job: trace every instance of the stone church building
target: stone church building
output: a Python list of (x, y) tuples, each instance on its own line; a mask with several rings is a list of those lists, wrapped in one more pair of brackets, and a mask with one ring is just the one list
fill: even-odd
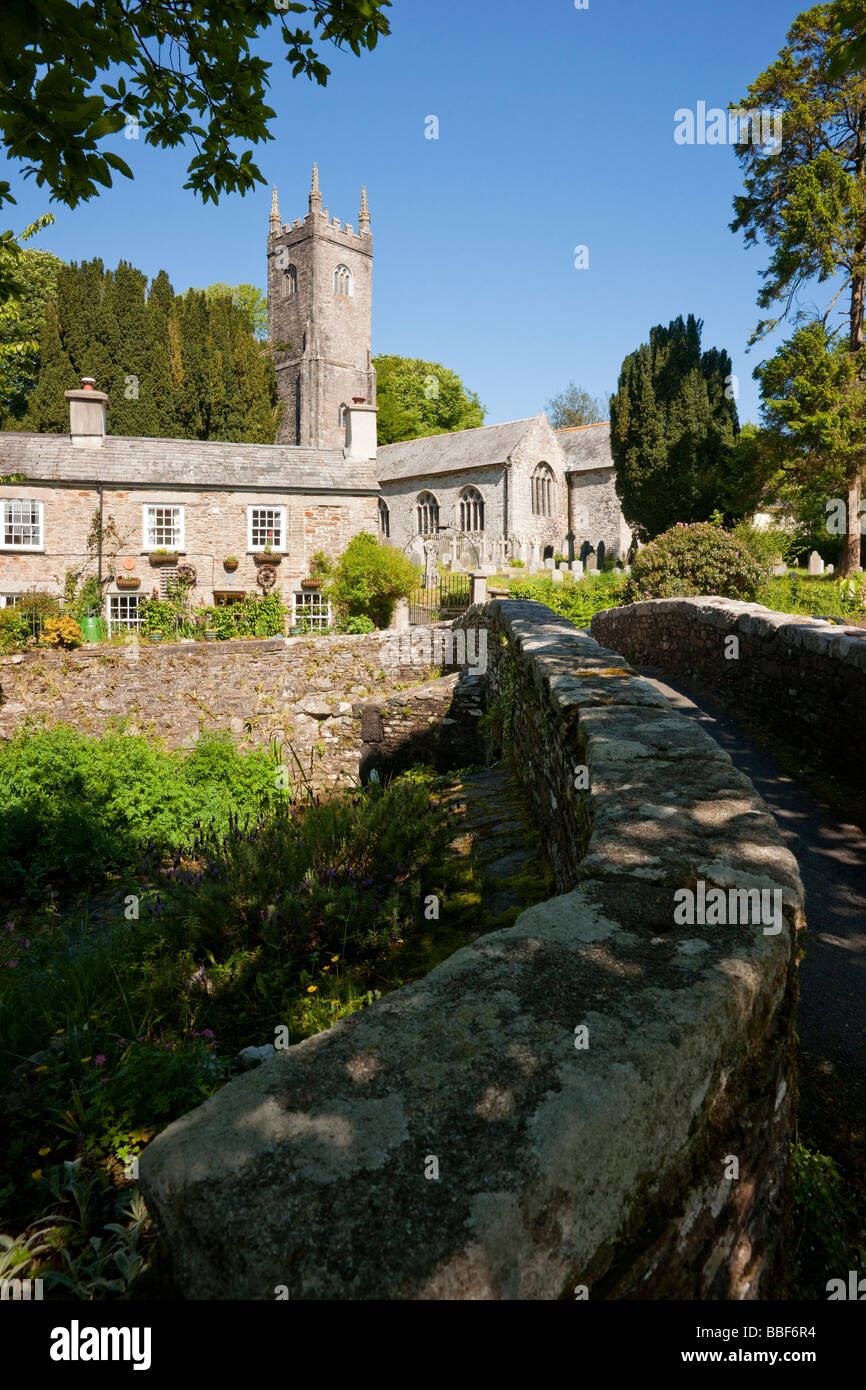
[(357, 232), (324, 210), (315, 167), (306, 216), (283, 226), (274, 189), (267, 242), (269, 335), (284, 412), (276, 445), (120, 437), (105, 433), (109, 399), (91, 378), (66, 393), (70, 409), (69, 434), (0, 433), (0, 607), (33, 587), (62, 596), (68, 569), (113, 576), (106, 587), (106, 613), (111, 629), (137, 627), (140, 598), (165, 593), (167, 580), (181, 563), (194, 571), (193, 603), (231, 603), (252, 592), (278, 589), (294, 615), (325, 626), (328, 616), (315, 593), (301, 588), (316, 550), (337, 558), (354, 535), (369, 530), (423, 563), (434, 543), (442, 562), (464, 568), (495, 568), (514, 558), (532, 567), (550, 557), (625, 556), (630, 538), (615, 495), (607, 424), (554, 432), (545, 415), (376, 448), (376, 375), (372, 365), (372, 240), (366, 190), (362, 194)]

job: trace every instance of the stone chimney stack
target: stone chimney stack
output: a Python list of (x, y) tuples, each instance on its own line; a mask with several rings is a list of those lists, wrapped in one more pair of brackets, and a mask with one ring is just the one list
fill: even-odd
[(352, 461), (375, 460), (377, 450), (377, 407), (366, 404), (364, 397), (353, 397), (353, 404), (347, 407), (345, 416), (346, 428), (346, 438), (343, 452), (346, 459)]
[(64, 394), (69, 403), (70, 415), (70, 435), (72, 445), (78, 447), (101, 447), (105, 434), (106, 413), (109, 405), (109, 398), (107, 394), (95, 390), (95, 379), (85, 377), (81, 379), (83, 389), (67, 391)]

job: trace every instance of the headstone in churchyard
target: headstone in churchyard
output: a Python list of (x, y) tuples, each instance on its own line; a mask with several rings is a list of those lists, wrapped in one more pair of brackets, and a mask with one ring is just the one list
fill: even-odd
[(576, 558), (569, 563), (568, 568), (574, 574), (578, 574), (582, 576), (583, 572), (583, 563), (580, 559)]
[(554, 584), (564, 584), (564, 574), (558, 569), (554, 569), (551, 573), (550, 578)]
[(626, 563), (623, 568), (623, 573), (630, 576), (631, 570), (631, 564)]
[(777, 557), (773, 564), (772, 573), (776, 576), (783, 576), (787, 574), (787, 565), (781, 557)]
[(831, 563), (825, 566), (825, 574), (834, 574), (834, 567)]
[(590, 552), (587, 556), (585, 562), (585, 567), (588, 572), (590, 571), (597, 572), (598, 568), (598, 563), (597, 554), (594, 552)]
[(549, 557), (544, 560), (543, 564), (544, 568), (551, 571), (555, 569), (555, 562), (553, 557)]
[(824, 571), (824, 566), (821, 558), (817, 551), (813, 550), (808, 557), (808, 571), (810, 575), (821, 575)]

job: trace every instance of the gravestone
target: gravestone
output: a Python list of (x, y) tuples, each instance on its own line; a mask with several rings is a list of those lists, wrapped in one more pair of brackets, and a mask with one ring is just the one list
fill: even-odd
[(823, 562), (817, 551), (813, 550), (808, 557), (808, 571), (810, 575), (818, 575), (823, 574), (824, 570)]
[(772, 570), (773, 576), (783, 576), (787, 574), (788, 567), (781, 557), (777, 557), (773, 565)]
[(834, 574), (834, 567), (831, 563), (825, 566), (825, 574)]
[(598, 560), (595, 552), (590, 552), (587, 556), (585, 562), (585, 568), (587, 572), (598, 572)]
[(551, 571), (550, 578), (554, 584), (564, 584), (564, 575), (557, 567)]

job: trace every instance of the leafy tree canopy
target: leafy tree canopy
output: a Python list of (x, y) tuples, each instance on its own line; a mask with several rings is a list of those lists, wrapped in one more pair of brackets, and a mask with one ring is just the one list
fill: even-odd
[(268, 315), (267, 297), (258, 287), (248, 284), (232, 286), (224, 282), (214, 282), (204, 292), (210, 298), (225, 296), (229, 297), (234, 305), (246, 314), (255, 337), (259, 341), (267, 339)]
[(372, 360), (377, 373), (377, 431), (379, 443), (386, 444), (481, 426), (486, 412), (476, 393), (469, 391), (456, 373), (438, 363), (406, 358), (396, 355), (379, 355)]
[(552, 397), (545, 407), (545, 412), (552, 426), (556, 430), (602, 422), (608, 418), (604, 404), (571, 381), (563, 392)]
[[(23, 162), (25, 174), (51, 190), (51, 199), (73, 207), (112, 184), (112, 172), (134, 177), (125, 160), (101, 142), (141, 125), (148, 144), (168, 149), (192, 141), (197, 152), (189, 164), (187, 188), (215, 203), (223, 192), (246, 192), (265, 181), (248, 148), (236, 150), (234, 141), (257, 143), (273, 138), (268, 126), (277, 113), (265, 103), (272, 64), (252, 53), (254, 41), (278, 21), (293, 78), (303, 74), (325, 86), (330, 73), (317, 51), (323, 42), (349, 48), (358, 56), (391, 31), (385, 12), (391, 0), (187, 0), (182, 6), (167, 0), (45, 0), (5, 0), (0, 55), (0, 127), (9, 156)], [(0, 182), (0, 203), (12, 200), (9, 182)], [(310, 28), (294, 27), (300, 19), (313, 21)]]
[[(9, 283), (14, 294), (5, 302), (0, 302), (0, 428), (5, 428), (8, 416), (19, 418), (24, 414), (29, 396), (35, 387), (39, 371), (39, 336), (47, 304), (54, 297), (59, 269), (64, 263), (50, 252), (32, 248), (22, 248), (11, 264), (14, 277)], [(36, 227), (27, 229), (32, 233)]]

